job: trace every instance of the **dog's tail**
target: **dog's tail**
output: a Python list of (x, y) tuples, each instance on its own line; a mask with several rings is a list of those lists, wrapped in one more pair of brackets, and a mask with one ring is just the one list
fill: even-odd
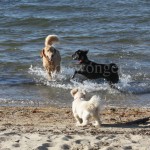
[(59, 39), (57, 35), (48, 35), (45, 40), (45, 46), (50, 46), (54, 43), (59, 42)]
[(93, 96), (92, 97), (89, 101), (90, 104), (94, 105), (95, 108), (99, 108), (100, 110), (100, 104), (101, 100), (99, 96), (95, 95)]

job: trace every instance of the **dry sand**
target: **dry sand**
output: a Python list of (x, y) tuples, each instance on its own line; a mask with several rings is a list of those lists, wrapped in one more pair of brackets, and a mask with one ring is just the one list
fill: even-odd
[(72, 115), (71, 108), (45, 107), (37, 107), (39, 108), (31, 107), (0, 107), (0, 150), (68, 150), (66, 149), (75, 150), (99, 150), (97, 149), (106, 150), (131, 150), (129, 149), (138, 150), (150, 150), (150, 122), (149, 118), (145, 123), (139, 122), (134, 122), (135, 120), (147, 117), (150, 117), (150, 108), (106, 108), (100, 113), (102, 124), (101, 128), (96, 128), (91, 125), (84, 127), (75, 127), (75, 120)]

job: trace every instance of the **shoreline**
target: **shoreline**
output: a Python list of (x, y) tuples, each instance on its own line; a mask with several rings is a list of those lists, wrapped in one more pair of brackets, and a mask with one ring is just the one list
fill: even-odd
[(67, 149), (105, 149), (137, 149), (145, 149), (150, 147), (150, 121), (149, 119), (145, 122), (136, 123), (133, 121), (148, 117), (150, 117), (150, 108), (122, 108), (110, 107), (103, 109), (100, 113), (102, 124), (101, 128), (97, 128), (91, 125), (83, 127), (76, 127), (74, 118), (70, 107), (40, 107), (5, 107), (0, 107), (0, 149), (14, 150), (21, 149), (25, 150), (32, 149), (37, 150), (48, 149), (52, 150)]

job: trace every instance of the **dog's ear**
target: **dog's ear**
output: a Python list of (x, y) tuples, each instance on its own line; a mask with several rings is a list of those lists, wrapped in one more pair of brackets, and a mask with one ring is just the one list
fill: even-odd
[(44, 48), (40, 53), (40, 57), (43, 57), (44, 53)]
[(86, 55), (89, 51), (90, 50), (84, 50), (84, 51)]
[(86, 91), (84, 90), (82, 90), (82, 92), (85, 96), (86, 95)]
[(70, 93), (71, 93), (72, 97), (74, 97), (74, 95), (79, 91), (77, 90), (79, 89), (76, 88), (72, 89)]

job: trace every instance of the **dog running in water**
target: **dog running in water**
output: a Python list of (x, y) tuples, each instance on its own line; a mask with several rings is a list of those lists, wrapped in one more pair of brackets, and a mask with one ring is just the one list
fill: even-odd
[(40, 55), (42, 58), (43, 63), (43, 67), (44, 67), (48, 75), (48, 80), (51, 80), (52, 79), (52, 75), (53, 73), (57, 73), (60, 72), (60, 67), (61, 57), (59, 51), (54, 48), (53, 45), (55, 43), (59, 41), (59, 39), (57, 35), (48, 35), (45, 40), (45, 46), (42, 50), (40, 54)]
[(117, 65), (113, 63), (107, 64), (99, 64), (89, 60), (87, 56), (88, 51), (84, 50), (77, 50), (72, 56), (72, 57), (74, 60), (78, 60), (80, 65), (81, 65), (81, 66), (80, 70), (74, 72), (74, 75), (71, 77), (74, 78), (76, 74), (80, 74), (84, 76), (88, 79), (95, 79), (102, 78), (106, 79), (111, 86), (116, 83), (118, 83), (119, 80), (118, 69)]

